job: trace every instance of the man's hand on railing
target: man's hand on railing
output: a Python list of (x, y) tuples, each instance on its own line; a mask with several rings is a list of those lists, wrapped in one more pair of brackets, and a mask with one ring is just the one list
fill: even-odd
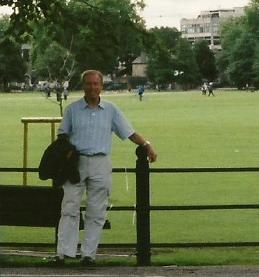
[(147, 156), (150, 163), (155, 162), (157, 158), (157, 155), (150, 142), (146, 140), (139, 134), (135, 132), (130, 136), (129, 137), (130, 140), (136, 144), (141, 146), (145, 147), (147, 151)]
[(145, 146), (147, 150), (147, 156), (150, 163), (151, 161), (151, 163), (156, 161), (157, 157), (157, 155), (154, 150), (150, 143)]

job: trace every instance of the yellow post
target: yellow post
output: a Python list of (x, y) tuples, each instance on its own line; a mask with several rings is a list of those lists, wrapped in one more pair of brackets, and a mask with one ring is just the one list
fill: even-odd
[(51, 141), (52, 143), (55, 139), (55, 123), (53, 122), (51, 122)]
[[(29, 123), (50, 123), (51, 125), (51, 141), (53, 142), (55, 139), (55, 123), (57, 123), (61, 122), (62, 117), (25, 117), (21, 119), (21, 121), (24, 125), (24, 137), (23, 156), (23, 168), (27, 168), (28, 162), (28, 135)], [(26, 186), (27, 184), (27, 172), (23, 172), (23, 185)]]
[[(26, 122), (24, 122), (24, 142), (23, 142), (24, 144), (23, 149), (24, 147), (23, 152), (23, 168), (27, 168), (28, 152), (28, 123)], [(27, 172), (23, 172), (23, 185), (26, 186), (27, 184)]]

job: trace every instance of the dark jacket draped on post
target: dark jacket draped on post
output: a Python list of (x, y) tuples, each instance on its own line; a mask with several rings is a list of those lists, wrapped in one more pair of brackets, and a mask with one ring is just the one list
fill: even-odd
[(39, 178), (42, 180), (53, 179), (53, 186), (60, 186), (64, 184), (68, 179), (72, 183), (78, 183), (80, 180), (80, 175), (78, 170), (79, 154), (74, 145), (72, 145), (66, 137), (62, 136), (50, 144), (44, 152), (40, 162), (39, 169)]

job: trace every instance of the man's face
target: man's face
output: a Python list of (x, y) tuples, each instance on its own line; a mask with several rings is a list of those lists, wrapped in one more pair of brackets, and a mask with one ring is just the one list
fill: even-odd
[(100, 94), (103, 87), (102, 82), (98, 74), (91, 74), (84, 77), (83, 88), (84, 91), (86, 96), (90, 98), (94, 98), (99, 97), (99, 93)]

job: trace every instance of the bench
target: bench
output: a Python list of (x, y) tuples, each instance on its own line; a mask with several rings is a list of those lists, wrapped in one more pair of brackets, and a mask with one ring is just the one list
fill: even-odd
[[(54, 227), (56, 231), (55, 234), (55, 243), (57, 243), (57, 232), (61, 209), (61, 204), (63, 196), (63, 189), (61, 188), (41, 186), (34, 186), (0, 185), (0, 226), (17, 226), (40, 227)], [(84, 224), (82, 214), (80, 211), (80, 229), (83, 229)], [(110, 223), (107, 219), (103, 229), (111, 229)]]

